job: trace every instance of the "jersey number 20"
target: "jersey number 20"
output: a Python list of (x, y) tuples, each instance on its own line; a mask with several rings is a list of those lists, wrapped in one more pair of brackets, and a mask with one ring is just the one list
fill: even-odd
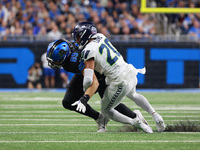
[[(104, 47), (105, 48), (107, 52), (107, 61), (111, 66), (116, 63), (116, 62), (119, 58), (121, 55), (117, 50), (113, 47), (112, 46), (109, 42), (107, 38), (106, 38), (99, 48), (99, 51), (102, 56), (103, 52)], [(111, 51), (115, 53), (116, 54), (112, 59), (111, 55)]]

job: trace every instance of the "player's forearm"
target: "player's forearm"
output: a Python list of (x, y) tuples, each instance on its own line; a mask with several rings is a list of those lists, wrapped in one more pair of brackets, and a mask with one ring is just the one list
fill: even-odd
[(92, 83), (86, 91), (85, 90), (85, 95), (89, 95), (90, 97), (91, 98), (97, 90), (99, 85), (99, 83), (97, 79), (95, 73), (93, 76), (93, 82)]
[[(93, 96), (97, 89), (99, 85), (99, 83), (97, 79), (95, 74), (94, 73), (94, 68), (95, 64), (94, 62), (94, 58), (92, 58), (86, 61), (85, 62), (85, 67), (83, 71), (82, 72), (84, 76), (83, 87), (86, 88), (85, 95), (89, 95), (91, 99), (92, 95)], [(90, 82), (88, 86), (88, 84), (86, 85), (87, 82)]]

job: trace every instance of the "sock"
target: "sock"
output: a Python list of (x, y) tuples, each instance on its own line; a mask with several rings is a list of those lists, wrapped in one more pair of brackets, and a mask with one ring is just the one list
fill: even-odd
[(101, 112), (110, 119), (114, 120), (114, 121), (126, 124), (134, 125), (133, 119), (126, 116), (120, 113), (114, 109), (110, 109), (112, 110), (108, 110)]
[(122, 114), (129, 117), (133, 119), (136, 117), (136, 114), (130, 109), (125, 105), (121, 103), (117, 106), (118, 107), (113, 108)]
[(142, 95), (138, 93), (133, 93), (135, 94), (132, 93), (127, 95), (129, 99), (130, 98), (132, 100), (139, 106), (146, 111), (151, 115), (155, 112), (154, 108), (152, 107), (146, 98)]
[(76, 110), (76, 106), (72, 106), (71, 108), (73, 108), (70, 110), (73, 110), (79, 113), (92, 118), (95, 120), (97, 120), (100, 114), (100, 113), (95, 110), (88, 104), (86, 106), (86, 112), (84, 113), (77, 111)]

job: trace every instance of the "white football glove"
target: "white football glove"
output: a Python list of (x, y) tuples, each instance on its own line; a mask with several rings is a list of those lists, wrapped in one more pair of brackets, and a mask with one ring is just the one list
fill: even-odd
[(79, 100), (75, 102), (71, 105), (73, 106), (77, 105), (76, 111), (77, 109), (77, 111), (85, 113), (86, 109), (86, 106), (83, 104), (82, 104), (80, 100)]
[(90, 98), (90, 96), (88, 95), (84, 95), (80, 98), (81, 99), (77, 101), (70, 105), (73, 106), (77, 105), (76, 111), (78, 111), (84, 113), (86, 112), (86, 107), (87, 103)]

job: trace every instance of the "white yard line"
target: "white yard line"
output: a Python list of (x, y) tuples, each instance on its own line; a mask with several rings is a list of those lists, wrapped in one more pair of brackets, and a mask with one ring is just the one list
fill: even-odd
[(40, 117), (45, 118), (45, 117), (49, 118), (50, 116), (50, 118), (54, 117), (63, 118), (71, 118), (75, 117), (73, 118), (81, 117), (85, 117), (87, 116), (79, 115), (0, 115), (0, 117)]
[[(93, 124), (0, 124), (0, 126), (6, 126), (4, 127), (13, 126), (69, 126), (73, 127), (74, 126), (97, 126), (95, 123)], [(114, 126), (123, 127), (123, 124), (116, 124), (112, 123), (112, 124), (107, 125), (110, 126)], [(157, 125), (153, 124), (150, 126), (153, 127)], [(171, 125), (173, 124), (168, 124)]]
[[(59, 104), (30, 104), (32, 105), (28, 104), (0, 104), (0, 109), (24, 109), (24, 108), (28, 109), (32, 109), (36, 108), (38, 109), (43, 108), (41, 109), (48, 108), (63, 108), (61, 102), (57, 103)], [(189, 105), (189, 107), (187, 103), (187, 106), (182, 105), (178, 106), (168, 105), (168, 107), (165, 106), (167, 105), (158, 105), (160, 106), (154, 105), (154, 108), (158, 111), (169, 110), (169, 111), (173, 110), (177, 111), (178, 110), (200, 110), (200, 105)], [(134, 109), (138, 109), (140, 107), (133, 105), (128, 108)], [(93, 107), (97, 107), (101, 108), (100, 107), (99, 103), (98, 105), (90, 105)]]
[(0, 143), (199, 143), (200, 141), (200, 140), (193, 140), (195, 141), (186, 140), (180, 141), (182, 140), (170, 140), (172, 141), (168, 140), (145, 140), (141, 141), (137, 140), (133, 140), (131, 141), (0, 141)]
[(71, 120), (67, 119), (0, 119), (1, 122), (1, 120), (12, 121), (74, 121), (89, 122), (94, 122), (94, 120), (90, 119), (69, 119)]
[[(44, 117), (42, 118), (48, 117), (46, 118), (50, 117), (53, 118), (51, 117), (65, 118), (80, 117), (84, 117), (81, 115), (66, 115), (68, 114), (64, 115), (31, 115), (33, 114), (29, 115), (25, 115), (15, 114), (17, 115), (13, 114), (12, 115), (8, 114), (10, 115), (0, 115), (0, 117)], [(162, 115), (162, 117), (177, 118), (199, 118), (200, 120), (200, 116), (198, 115)], [(148, 115), (142, 115), (146, 118), (152, 118), (152, 116)]]
[(23, 108), (30, 109), (39, 109), (43, 108), (41, 109), (50, 108), (62, 108), (61, 104), (42, 104), (44, 105), (40, 104), (30, 104), (32, 105), (28, 104), (0, 104), (0, 108), (3, 109), (25, 109)]
[[(67, 119), (0, 119), (1, 122), (1, 120), (4, 121), (2, 120), (9, 121), (74, 121), (89, 122), (94, 122), (94, 120), (87, 118), (89, 119), (69, 119), (71, 120)], [(185, 120), (177, 120), (179, 119), (173, 120), (165, 120), (167, 119), (163, 120), (167, 122), (172, 121), (187, 121)], [(199, 121), (200, 123), (200, 120), (196, 119), (198, 120), (193, 120), (195, 119), (191, 120), (188, 121)], [(154, 120), (147, 120), (148, 122), (152, 122), (150, 121), (154, 122)]]
[(63, 111), (36, 111), (38, 110), (34, 111), (29, 110), (31, 111), (24, 111), (18, 110), (20, 111), (0, 111), (0, 113), (4, 113), (7, 114), (12, 113), (10, 114), (15, 113), (13, 114), (17, 113), (21, 114), (22, 113), (32, 113), (30, 114), (34, 113), (38, 114), (39, 113), (45, 114), (50, 113), (57, 113), (55, 114), (60, 113), (66, 113), (64, 114), (68, 113), (66, 114), (70, 113), (74, 113), (76, 112), (68, 111), (69, 110)]
[[(34, 114), (38, 114), (40, 113), (45, 114), (49, 113), (52, 114), (56, 113), (54, 114), (72, 114), (76, 112), (65, 110), (67, 111), (24, 111), (18, 110), (20, 111), (0, 111), (1, 115), (2, 113), (5, 114), (16, 114), (14, 113), (22, 114), (27, 113)], [(189, 110), (185, 111), (181, 110), (173, 111), (169, 111), (163, 110), (165, 111), (160, 110), (157, 112), (162, 113), (170, 114), (173, 113), (190, 114), (199, 114), (200, 112), (200, 110), (193, 110), (187, 111)], [(141, 112), (145, 112), (143, 109)]]
[[(82, 134), (88, 133), (99, 134), (96, 132), (0, 132), (0, 134), (61, 134), (59, 133), (64, 134), (80, 134), (84, 133)], [(168, 133), (175, 134), (200, 134), (200, 132), (162, 132), (162, 134), (170, 134)], [(141, 134), (141, 132), (119, 132), (115, 131), (115, 132), (110, 131), (110, 132), (109, 131), (105, 133), (126, 133), (132, 134), (135, 133), (133, 134), (137, 133), (135, 134)]]
[[(95, 124), (0, 124), (0, 126), (98, 126)], [(109, 124), (109, 126), (122, 126), (122, 124)]]
[[(170, 107), (155, 107), (155, 109), (160, 111), (167, 110), (171, 111), (172, 110), (190, 110), (188, 111), (192, 110), (200, 110), (200, 107), (196, 107), (196, 106), (200, 106), (200, 105), (195, 105), (194, 107), (190, 106), (192, 107), (184, 107), (180, 106), (179, 108), (179, 106), (175, 107), (173, 105)], [(188, 112), (188, 113), (189, 113), (190, 112)]]
[(9, 102), (12, 101), (18, 101), (22, 102), (31, 101), (62, 101), (63, 98), (59, 98), (45, 97), (36, 97), (32, 98), (28, 97), (2, 97), (1, 100), (5, 101), (6, 99), (6, 102), (9, 98)]

